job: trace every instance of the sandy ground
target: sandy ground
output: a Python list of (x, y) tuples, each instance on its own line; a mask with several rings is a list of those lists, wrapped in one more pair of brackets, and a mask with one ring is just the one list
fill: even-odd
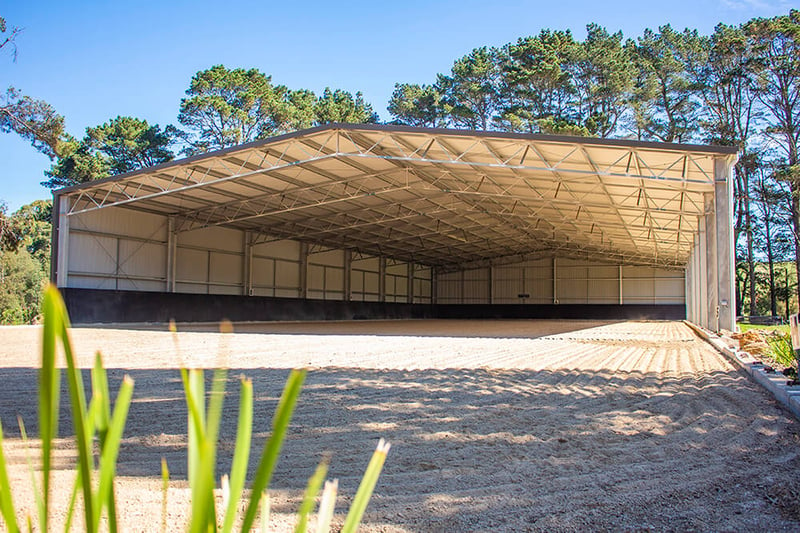
[[(339, 511), (346, 509), (379, 436), (391, 441), (392, 449), (365, 518), (363, 531), (800, 531), (798, 470), (800, 458), (799, 424), (752, 382), (679, 322), (521, 321), (418, 321), (237, 325), (237, 335), (220, 335), (212, 327), (183, 327), (177, 336), (146, 325), (138, 329), (76, 328), (71, 333), (83, 366), (90, 366), (95, 349), (102, 351), (114, 390), (126, 372), (135, 379), (135, 393), (120, 459), (117, 491), (123, 531), (160, 531), (160, 459), (166, 457), (174, 479), (169, 494), (169, 530), (183, 531), (186, 517), (185, 408), (177, 369), (181, 364), (211, 368), (226, 364), (231, 370), (219, 471), (228, 470), (235, 432), (237, 374), (253, 378), (256, 400), (253, 457), (260, 452), (277, 398), (290, 368), (304, 366), (311, 368), (272, 486), (274, 530), (288, 530), (308, 476), (324, 450), (332, 453), (331, 476), (340, 479)], [(21, 414), (31, 432), (36, 432), (36, 373), (39, 330), (34, 327), (0, 327), (0, 415), (6, 435), (15, 498), (22, 508), (32, 509), (32, 496), (16, 419)], [(71, 441), (59, 441), (56, 499), (63, 508), (73, 476)], [(69, 422), (63, 412), (62, 434), (69, 435)]]

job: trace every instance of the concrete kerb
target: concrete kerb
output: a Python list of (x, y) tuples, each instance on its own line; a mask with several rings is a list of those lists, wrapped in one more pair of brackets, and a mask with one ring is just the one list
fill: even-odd
[(800, 420), (800, 386), (786, 386), (787, 377), (778, 372), (766, 372), (762, 363), (754, 361), (753, 356), (746, 352), (731, 348), (725, 343), (721, 337), (714, 333), (688, 321), (683, 321), (698, 335), (748, 374), (753, 380), (761, 385)]

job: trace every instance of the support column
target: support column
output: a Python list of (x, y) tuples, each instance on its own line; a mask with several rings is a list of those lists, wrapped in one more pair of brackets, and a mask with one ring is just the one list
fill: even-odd
[(707, 288), (707, 320), (706, 327), (713, 331), (718, 331), (719, 327), (718, 288), (717, 241), (715, 203), (713, 195), (707, 193), (705, 201), (706, 237), (706, 244)]
[(167, 218), (167, 253), (166, 276), (166, 292), (174, 293), (176, 289), (176, 267), (177, 245), (177, 239), (178, 235), (176, 231), (175, 217), (171, 216)]
[(413, 303), (414, 299), (414, 284), (415, 266), (413, 262), (407, 262), (407, 303)]
[(345, 301), (352, 301), (352, 250), (346, 248), (344, 251), (344, 288), (343, 286), (344, 293), (343, 297)]
[(243, 249), (244, 253), (243, 258), (243, 295), (252, 296), (254, 292), (253, 287), (253, 275), (252, 271), (253, 259), (252, 231), (245, 231), (243, 238)]
[(690, 257), (690, 267), (693, 274), (692, 277), (692, 283), (691, 288), (692, 292), (691, 311), (692, 316), (690, 319), (694, 324), (699, 324), (699, 312), (698, 314), (699, 305), (698, 290), (700, 273), (698, 268), (697, 235), (693, 236), (693, 245)]
[(697, 324), (701, 324), (700, 315), (701, 300), (700, 291), (701, 279), (702, 274), (699, 265), (699, 243), (698, 236), (695, 236), (691, 259), (692, 279), (692, 317), (691, 321)]
[(308, 268), (308, 244), (304, 242), (300, 244), (299, 271), (299, 297), (304, 299), (307, 298), (308, 292), (307, 288), (308, 284), (307, 282)]
[(620, 264), (618, 268), (618, 273), (619, 295), (619, 305), (623, 305), (624, 301), (623, 294), (623, 266)]
[(380, 255), (379, 260), (379, 302), (386, 302), (386, 257)]
[(558, 304), (559, 302), (557, 296), (557, 288), (558, 290), (557, 281), (557, 258), (555, 255), (552, 260), (552, 264), (553, 286), (553, 304)]
[(494, 304), (494, 295), (495, 291), (494, 286), (494, 270), (493, 265), (489, 264), (487, 268), (488, 272), (488, 300), (489, 304)]
[(431, 291), (431, 304), (437, 304), (438, 300), (438, 284), (437, 267), (433, 266), (431, 268), (431, 281), (430, 285)]
[(68, 283), (68, 278), (69, 252), (68, 248), (69, 240), (69, 218), (68, 214), (70, 207), (70, 198), (66, 196), (60, 196), (58, 199), (58, 206), (56, 207), (58, 211), (58, 233), (57, 252), (53, 255), (56, 259), (56, 285), (60, 288), (66, 287)]
[(724, 329), (735, 332), (735, 265), (733, 231), (733, 188), (731, 176), (734, 160), (727, 158), (716, 158), (714, 167), (715, 187), (714, 193), (715, 199), (716, 252), (717, 274), (717, 289), (719, 313), (718, 329)]
[(698, 274), (697, 278), (698, 284), (698, 307), (699, 311), (697, 324), (707, 328), (709, 323), (708, 306), (708, 288), (709, 278), (706, 248), (707, 244), (706, 216), (698, 216), (698, 223), (699, 230), (697, 248), (697, 258)]
[(692, 270), (691, 266), (693, 263), (693, 252), (690, 252), (689, 261), (684, 269), (684, 292), (685, 296), (684, 300), (686, 317), (690, 322), (694, 322), (693, 313), (693, 304), (692, 281)]

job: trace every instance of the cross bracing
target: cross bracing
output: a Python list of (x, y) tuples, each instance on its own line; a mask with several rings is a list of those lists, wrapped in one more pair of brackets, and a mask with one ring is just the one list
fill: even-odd
[(218, 151), (59, 191), (71, 199), (68, 216), (114, 206), (173, 216), (176, 232), (189, 231), (212, 226), (224, 226), (252, 231), (258, 241), (287, 238), (450, 269), (462, 265), (504, 258), (554, 254), (562, 256), (590, 256), (628, 263), (683, 268), (694, 246), (709, 196), (714, 194), (714, 160), (735, 158), (735, 149), (727, 148), (535, 135), (525, 135), (387, 126), (334, 124)]

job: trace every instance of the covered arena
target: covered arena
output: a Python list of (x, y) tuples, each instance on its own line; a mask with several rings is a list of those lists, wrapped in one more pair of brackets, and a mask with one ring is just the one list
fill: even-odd
[(375, 125), (332, 124), (197, 156), (55, 192), (53, 274), (75, 322), (215, 321), (225, 317), (237, 321), (400, 318), (538, 318), (687, 319), (713, 330), (734, 328), (734, 315), (731, 169), (737, 157), (735, 148), (539, 135), (529, 135)]

